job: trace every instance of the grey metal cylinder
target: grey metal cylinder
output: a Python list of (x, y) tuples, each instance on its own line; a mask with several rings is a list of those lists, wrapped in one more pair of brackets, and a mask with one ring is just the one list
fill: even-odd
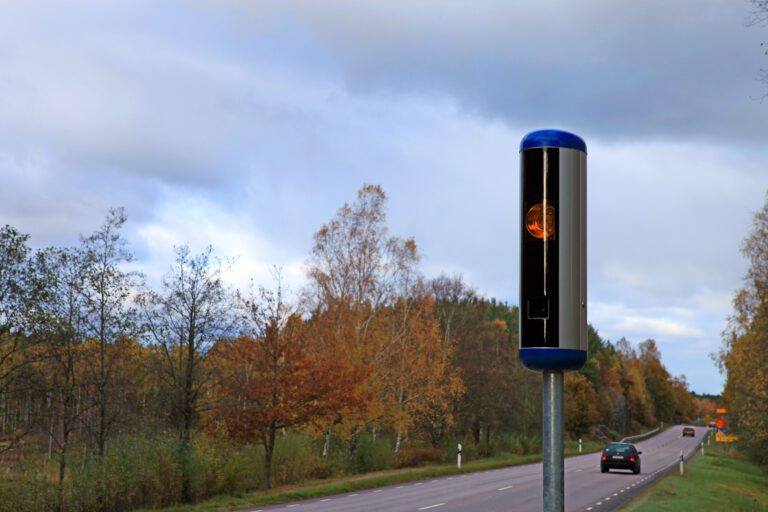
[(543, 371), (542, 376), (542, 388), (543, 434), (542, 438), (543, 470), (543, 512), (564, 512), (564, 463), (563, 386), (563, 373), (559, 371)]
[(526, 135), (521, 143), (520, 160), (520, 286), (519, 358), (525, 366), (535, 371), (550, 370), (574, 370), (583, 366), (587, 358), (587, 212), (587, 165), (586, 144), (578, 136), (559, 130), (540, 130)]

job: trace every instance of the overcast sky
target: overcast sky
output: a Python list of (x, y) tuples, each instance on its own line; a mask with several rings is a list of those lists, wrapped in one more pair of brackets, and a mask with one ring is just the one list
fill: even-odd
[(768, 39), (768, 27), (748, 25), (750, 4), (743, 0), (647, 0), (639, 3), (604, 0), (514, 2), (498, 0), (269, 1), (89, 1), (48, 2), (4, 0), (0, 14), (0, 220), (31, 234), (34, 246), (73, 244), (99, 226), (110, 207), (125, 206), (130, 220), (124, 231), (150, 280), (164, 273), (172, 261), (172, 246), (188, 242), (196, 251), (211, 243), (219, 254), (240, 257), (231, 281), (270, 284), (269, 268), (280, 265), (292, 288), (300, 288), (314, 232), (365, 183), (381, 184), (389, 196), (389, 225), (395, 235), (416, 237), (425, 275), (459, 274), (486, 296), (518, 303), (518, 146), (523, 134), (539, 128), (562, 128), (581, 135), (588, 145), (589, 321), (610, 341), (656, 339), (667, 367), (675, 375), (685, 374), (693, 391), (719, 393), (724, 381), (708, 355), (719, 349), (731, 298), (747, 268), (738, 248), (768, 190), (768, 101), (759, 101), (768, 89), (758, 78), (768, 63), (759, 42)]

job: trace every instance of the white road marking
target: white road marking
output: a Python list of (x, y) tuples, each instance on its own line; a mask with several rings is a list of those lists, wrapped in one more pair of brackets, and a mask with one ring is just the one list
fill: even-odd
[(402, 486), (397, 486), (396, 489), (401, 489), (404, 487)]
[(321, 502), (325, 502), (333, 500), (331, 498), (328, 498), (320, 500)]
[(377, 493), (382, 492), (382, 490), (374, 490), (373, 493)]
[(584, 470), (582, 469), (578, 469), (573, 472), (580, 472)]
[(613, 497), (617, 497), (618, 495), (618, 493), (614, 493), (613, 496)]
[(589, 507), (585, 510), (589, 511), (592, 510), (593, 507)]
[(346, 497), (354, 497), (359, 495), (357, 494), (351, 494)]
[(513, 487), (514, 486), (511, 485), (507, 486), (498, 489), (496, 490), (501, 491), (509, 489)]
[(286, 508), (290, 508), (297, 507), (300, 505), (298, 504), (293, 504), (291, 505), (287, 505)]
[(602, 505), (602, 501), (598, 502), (597, 501), (596, 505)]
[(606, 496), (605, 501), (607, 501), (611, 500), (611, 497), (607, 497)]
[(415, 486), (422, 485), (422, 482), (418, 482), (414, 484)]
[(439, 507), (445, 505), (445, 503), (438, 503), (440, 504), (436, 504), (419, 508), (418, 510), (426, 510)]

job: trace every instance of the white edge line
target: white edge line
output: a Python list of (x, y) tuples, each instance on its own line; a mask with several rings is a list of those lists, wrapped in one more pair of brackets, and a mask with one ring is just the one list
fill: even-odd
[(508, 485), (510, 486), (506, 486), (498, 489), (496, 490), (500, 491), (506, 490), (512, 488), (512, 485)]

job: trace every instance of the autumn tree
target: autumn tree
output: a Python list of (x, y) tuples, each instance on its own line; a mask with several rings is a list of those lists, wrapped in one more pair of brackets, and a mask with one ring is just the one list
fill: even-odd
[(464, 389), (457, 370), (453, 367), (451, 347), (444, 344), (440, 334), (439, 325), (434, 313), (434, 301), (422, 284), (416, 284), (407, 296), (401, 298), (383, 314), (381, 320), (387, 323), (389, 332), (385, 345), (379, 352), (372, 369), (384, 408), (383, 414), (396, 433), (394, 452), (396, 458), (400, 450), (403, 433), (418, 421), (425, 421), (436, 412), (442, 412), (447, 427), (450, 423), (449, 405)]
[(160, 291), (146, 290), (140, 295), (139, 300), (147, 340), (158, 352), (158, 371), (168, 391), (171, 404), (171, 419), (178, 432), (181, 445), (181, 455), (184, 471), (182, 486), (182, 496), (185, 501), (191, 501), (190, 477), (188, 463), (191, 437), (198, 420), (205, 389), (209, 382), (209, 376), (203, 361), (209, 349), (219, 340), (234, 333), (235, 320), (232, 294), (222, 280), (222, 263), (213, 257), (213, 250), (210, 246), (198, 255), (192, 255), (188, 245), (175, 248), (176, 260), (168, 274), (163, 278)]
[(502, 430), (528, 436), (535, 430), (540, 420), (540, 384), (535, 378), (535, 374), (524, 369), (517, 358), (517, 321), (518, 311), (516, 307), (483, 299), (457, 276), (453, 277), (440, 276), (429, 283), (435, 300), (435, 308), (444, 342), (452, 351), (454, 365), (458, 370), (464, 386), (464, 393), (455, 401), (453, 414), (457, 417), (457, 430), (459, 434), (469, 433), (475, 444), (480, 444), (483, 437), (488, 441), (492, 430)]
[(743, 286), (736, 294), (733, 301), (734, 312), (729, 319), (728, 326), (723, 334), (724, 346), (720, 354), (719, 361), (727, 375), (724, 397), (730, 407), (730, 424), (738, 432), (741, 440), (751, 457), (763, 465), (768, 464), (768, 380), (768, 294), (768, 194), (766, 203), (755, 215), (751, 231), (742, 244), (741, 251), (749, 263)]
[(590, 428), (598, 422), (600, 418), (596, 405), (596, 392), (590, 381), (582, 374), (578, 372), (570, 372), (565, 374), (564, 397), (565, 427), (566, 431), (580, 437), (588, 432)]
[[(365, 185), (357, 192), (357, 201), (351, 205), (345, 203), (330, 222), (322, 226), (315, 234), (311, 257), (308, 263), (309, 286), (304, 294), (308, 307), (312, 312), (313, 322), (324, 345), (323, 356), (327, 358), (340, 358), (347, 365), (360, 371), (371, 368), (382, 347), (386, 347), (387, 330), (373, 326), (374, 320), (383, 313), (384, 308), (393, 306), (410, 280), (414, 279), (418, 256), (414, 240), (390, 236), (386, 221), (386, 195), (379, 185)], [(349, 415), (344, 422), (348, 429), (348, 444), (350, 459), (355, 452), (358, 434), (368, 417)], [(372, 406), (367, 412), (374, 416), (381, 413), (381, 407)], [(370, 388), (373, 384), (369, 381), (361, 384)], [(382, 396), (373, 389), (372, 396)], [(331, 433), (326, 430), (326, 441)]]
[(248, 442), (261, 442), (265, 452), (263, 487), (269, 488), (272, 480), (271, 472), (277, 432), (283, 429), (325, 425), (339, 421), (345, 413), (352, 411), (361, 412), (366, 406), (366, 397), (359, 395), (356, 383), (365, 376), (334, 359), (322, 359), (310, 357), (305, 347), (313, 342), (308, 325), (284, 297), (280, 282), (274, 292), (261, 287), (257, 297), (245, 301), (243, 305), (250, 330), (234, 340), (221, 340), (211, 352), (209, 363), (215, 370), (220, 403), (212, 415), (216, 422), (211, 426), (214, 431), (223, 426), (231, 437)]

